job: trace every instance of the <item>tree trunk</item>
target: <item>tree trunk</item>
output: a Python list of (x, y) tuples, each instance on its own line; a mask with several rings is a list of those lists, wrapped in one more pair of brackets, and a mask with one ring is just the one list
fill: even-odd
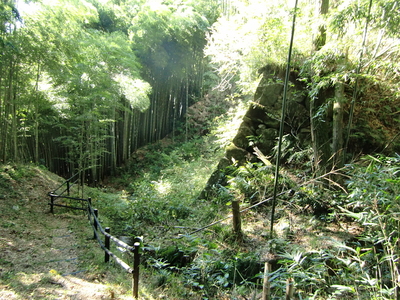
[(9, 134), (11, 139), (12, 155), (13, 161), (16, 162), (18, 161), (17, 137), (17, 128), (16, 121), (17, 123), (16, 110), (16, 100), (14, 90), (14, 77), (15, 65), (12, 61), (10, 65), (9, 76), (9, 85), (8, 96), (10, 105), (11, 115), (10, 113), (11, 119), (11, 130)]
[[(4, 162), (5, 154), (5, 137), (6, 135), (5, 130), (6, 122), (7, 124), (5, 117), (5, 88), (3, 88), (3, 76), (4, 64), (0, 62), (0, 163)], [(0, 51), (0, 57), (4, 57), (5, 55), (4, 51)], [(2, 90), (4, 90), (4, 94), (3, 96)]]
[(124, 111), (123, 125), (122, 144), (122, 162), (125, 162), (128, 158), (128, 152), (129, 146), (128, 148), (129, 140), (129, 135), (128, 131), (129, 127), (129, 104), (125, 104)]
[[(324, 102), (324, 98), (323, 95), (316, 95), (318, 96), (310, 100), (310, 117), (311, 133), (314, 156), (314, 171), (317, 176), (324, 174), (326, 170), (330, 154), (329, 143), (329, 137), (328, 135), (329, 129), (326, 122), (321, 115), (316, 118), (318, 110)], [(329, 0), (316, 0), (316, 19), (322, 21), (318, 21), (315, 28), (315, 32), (313, 42), (313, 50), (316, 51), (320, 50), (326, 43), (326, 24), (322, 20), (323, 16), (327, 14), (329, 9)]]
[(339, 168), (343, 167), (344, 162), (343, 157), (343, 131), (344, 127), (343, 118), (344, 89), (344, 83), (340, 82), (336, 84), (335, 91), (335, 98), (333, 106), (333, 150), (333, 160), (335, 168)]
[(316, 0), (316, 19), (317, 21), (314, 34), (313, 44), (313, 48), (314, 52), (319, 51), (326, 43), (326, 39), (327, 35), (326, 30), (326, 25), (324, 19), (323, 21), (324, 16), (328, 13), (329, 9), (329, 0)]
[(186, 84), (185, 99), (185, 140), (187, 143), (188, 137), (188, 115), (189, 97), (189, 84), (188, 73), (188, 68), (187, 66), (186, 75), (186, 79), (185, 86)]
[(34, 150), (34, 160), (36, 165), (39, 165), (39, 98), (38, 90), (39, 91), (40, 67), (40, 61), (39, 61), (37, 70), (36, 83), (35, 88), (36, 98), (36, 102), (34, 105), (34, 143), (35, 141)]
[(111, 133), (111, 167), (110, 165), (111, 171), (111, 175), (114, 175), (116, 170), (117, 164), (116, 142), (117, 138), (116, 133), (116, 113), (115, 108), (114, 106), (112, 113), (112, 120), (110, 129)]
[(237, 241), (242, 241), (242, 235), (241, 222), (240, 205), (238, 200), (233, 200), (232, 203), (233, 224), (233, 230)]

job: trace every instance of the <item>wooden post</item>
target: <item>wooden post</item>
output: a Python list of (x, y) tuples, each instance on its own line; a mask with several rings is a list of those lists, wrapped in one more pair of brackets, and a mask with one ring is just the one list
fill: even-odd
[(235, 200), (233, 201), (232, 202), (233, 223), (233, 230), (237, 237), (237, 239), (241, 240), (242, 236), (241, 225), (241, 219), (240, 210), (239, 201)]
[(293, 282), (293, 278), (289, 278), (287, 279), (286, 288), (286, 298), (284, 299), (289, 300), (293, 299), (294, 289)]
[(269, 275), (271, 272), (271, 265), (269, 262), (265, 262), (264, 272), (263, 287), (262, 300), (270, 300), (270, 288)]
[[(397, 271), (399, 270), (400, 266), (400, 265), (397, 259), (396, 261), (393, 261), (392, 264), (393, 264), (391, 273), (393, 274), (392, 277), (393, 284), (395, 285), (395, 289), (394, 294), (396, 300), (400, 300), (400, 276)], [(393, 253), (395, 257), (399, 257), (400, 244), (400, 240), (398, 238), (397, 241), (394, 247), (394, 249)], [(399, 228), (400, 222), (397, 222)]]
[(88, 217), (89, 222), (91, 219), (91, 209), (92, 199), (90, 197), (87, 199), (88, 205), (87, 209)]
[(50, 213), (54, 214), (54, 202), (55, 194), (54, 196), (51, 192), (50, 195)]
[[(81, 196), (83, 199), (84, 195), (84, 177), (85, 173), (83, 172), (78, 173), (80, 174), (80, 178), (81, 190), (81, 195), (83, 196)], [(79, 188), (78, 190), (78, 195), (79, 193)]]
[[(105, 235), (105, 248), (108, 250), (110, 250), (110, 237), (107, 235)], [(108, 263), (110, 258), (110, 255), (105, 250), (105, 263)], [(106, 227), (105, 230), (106, 233), (110, 234), (110, 228), (108, 227)]]
[(70, 181), (68, 178), (67, 183), (67, 195), (70, 196)]
[(134, 245), (134, 259), (133, 274), (132, 283), (133, 293), (133, 297), (136, 299), (138, 299), (139, 284), (139, 275), (140, 255), (139, 251), (140, 245), (139, 241), (138, 243), (137, 241)]
[(96, 218), (94, 218), (94, 235), (93, 239), (96, 239), (96, 234), (98, 227), (97, 221), (98, 213), (98, 209), (94, 209), (94, 214)]

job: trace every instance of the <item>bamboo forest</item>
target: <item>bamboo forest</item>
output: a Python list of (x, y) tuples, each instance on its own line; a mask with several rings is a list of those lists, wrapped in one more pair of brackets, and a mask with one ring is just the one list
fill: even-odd
[(0, 0), (0, 299), (233, 299), (237, 300), (314, 299), (400, 299), (400, 0)]

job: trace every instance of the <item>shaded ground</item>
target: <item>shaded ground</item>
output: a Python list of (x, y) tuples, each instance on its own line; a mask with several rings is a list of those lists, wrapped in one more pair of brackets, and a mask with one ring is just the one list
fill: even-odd
[[(129, 288), (120, 283), (112, 284), (108, 273), (102, 268), (104, 255), (98, 246), (92, 239), (93, 234), (85, 215), (81, 212), (75, 214), (63, 212), (61, 208), (55, 207), (55, 215), (49, 214), (48, 197), (47, 193), (60, 185), (62, 179), (46, 171), (36, 168), (24, 168), (0, 166), (0, 232), (0, 299), (131, 299)], [(243, 243), (236, 243), (231, 240), (231, 219), (224, 220), (220, 226), (213, 226), (195, 236), (213, 240), (218, 244), (219, 254), (225, 249), (245, 252), (249, 251), (257, 253), (258, 261), (263, 262), (274, 258), (272, 253), (313, 250), (332, 247), (337, 243), (342, 243), (356, 235), (358, 229), (349, 223), (340, 225), (335, 223), (328, 224), (315, 220), (311, 220), (301, 213), (301, 208), (285, 207), (279, 208), (277, 212), (280, 216), (279, 221), (276, 226), (277, 238), (269, 240), (269, 214), (270, 208), (266, 206), (243, 214), (243, 227), (244, 239)], [(173, 223), (149, 227), (149, 235), (144, 237), (145, 242), (155, 246), (178, 241), (177, 237), (201, 227), (197, 219), (189, 218), (186, 226), (177, 226)], [(183, 299), (170, 295), (174, 286), (154, 284), (155, 277), (144, 269), (140, 279), (144, 284), (140, 290), (140, 299), (154, 299), (154, 297), (168, 299)], [(246, 299), (236, 294), (236, 290), (229, 291), (221, 289), (213, 299)], [(197, 293), (190, 290), (188, 299), (202, 299), (201, 290)], [(178, 292), (184, 288), (180, 277), (175, 287)], [(198, 245), (197, 256), (207, 250)], [(221, 212), (221, 218), (230, 213), (229, 209)], [(169, 273), (165, 279), (172, 280), (175, 276)], [(191, 242), (180, 238), (183, 244)], [(232, 260), (225, 257), (228, 263)], [(155, 274), (156, 279), (162, 276)], [(228, 238), (220, 238), (224, 234)]]
[(14, 166), (0, 166), (0, 209), (1, 213), (0, 226), (1, 233), (0, 240), (0, 299), (123, 299), (117, 295), (122, 292), (120, 288), (100, 282), (100, 276), (96, 274), (96, 268), (91, 262), (98, 251), (96, 243), (90, 239), (92, 235), (87, 219), (82, 213), (76, 214), (57, 214), (53, 215), (49, 213), (47, 193), (59, 185), (62, 179), (47, 171), (32, 167), (28, 169)]

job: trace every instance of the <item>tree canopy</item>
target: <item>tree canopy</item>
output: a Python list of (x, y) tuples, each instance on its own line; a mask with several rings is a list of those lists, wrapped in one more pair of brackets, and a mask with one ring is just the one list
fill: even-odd
[[(259, 80), (259, 70), (268, 64), (285, 66), (293, 5), (292, 1), (277, 2), (234, 0), (195, 1), (127, 0), (122, 1), (76, 0), (38, 1), (8, 1), (0, 3), (0, 134), (0, 157), (2, 161), (32, 161), (43, 164), (61, 174), (70, 172), (74, 169), (87, 170), (93, 179), (114, 172), (139, 146), (156, 141), (176, 130), (184, 122), (188, 107), (213, 88), (248, 94), (253, 94)], [(300, 1), (292, 61), (309, 85), (310, 98), (316, 97), (321, 89), (341, 83), (349, 87), (362, 77), (386, 82), (395, 95), (399, 93), (399, 45), (398, 41), (399, 3), (394, 0), (331, 1), (316, 1), (328, 4), (326, 14), (319, 13), (313, 1)], [(315, 43), (318, 29), (327, 36), (315, 52)], [(369, 24), (362, 58), (360, 54), (365, 24)], [(326, 104), (320, 102), (311, 115), (321, 115)]]
[[(52, 170), (67, 174), (74, 169), (92, 170), (86, 174), (95, 177), (112, 172), (140, 145), (159, 139), (169, 133), (186, 111), (189, 104), (201, 94), (204, 59), (202, 50), (205, 43), (205, 35), (216, 14), (205, 2), (183, 1), (179, 4), (162, 1), (88, 1), (60, 0), (56, 1), (19, 2), (7, 1), (1, 3), (1, 50), (0, 87), (2, 134), (1, 161), (32, 161), (46, 165)], [(20, 6), (23, 17), (18, 12)]]

